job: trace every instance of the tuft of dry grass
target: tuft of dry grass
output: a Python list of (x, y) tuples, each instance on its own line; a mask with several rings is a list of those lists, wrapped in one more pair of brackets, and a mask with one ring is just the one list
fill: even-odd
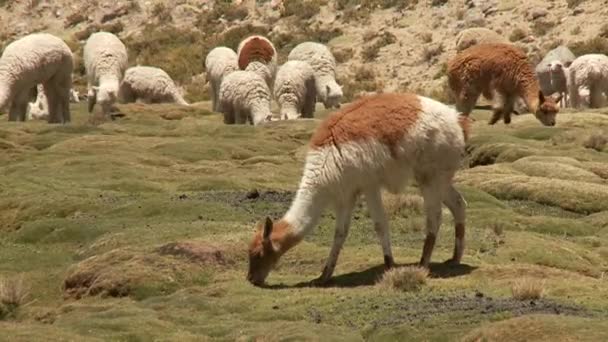
[(578, 41), (573, 43), (568, 46), (575, 56), (580, 56), (586, 54), (595, 53), (608, 54), (608, 38), (599, 37), (599, 36), (583, 41)]
[(443, 44), (435, 44), (437, 45), (425, 46), (423, 50), (422, 58), (424, 62), (433, 63), (439, 55), (441, 55), (445, 50)]
[(13, 316), (17, 309), (25, 304), (29, 296), (30, 287), (26, 283), (22, 275), (14, 278), (5, 278), (0, 281), (0, 319)]
[(580, 4), (584, 2), (584, 0), (567, 0), (566, 3), (567, 1), (568, 8), (575, 8), (580, 5)]
[(529, 300), (540, 299), (543, 297), (545, 289), (545, 281), (532, 278), (524, 278), (516, 281), (513, 285), (511, 289), (513, 298), (519, 300)]
[(606, 146), (608, 143), (608, 137), (606, 134), (602, 133), (597, 133), (592, 135), (583, 142), (584, 147), (589, 149), (593, 149), (599, 152), (603, 151)]
[(418, 195), (412, 194), (396, 194), (385, 193), (383, 196), (383, 204), (386, 211), (390, 216), (401, 214), (406, 212), (410, 212), (416, 214), (422, 214), (424, 210), (424, 201), (422, 197)]
[(523, 39), (527, 36), (527, 34), (525, 30), (521, 28), (515, 28), (511, 33), (510, 37), (509, 35), (509, 39), (511, 42), (515, 42), (519, 41)]
[(407, 292), (420, 290), (426, 284), (429, 273), (428, 269), (416, 266), (408, 266), (404, 267), (394, 268), (384, 273), (379, 285), (383, 288), (391, 290), (402, 291)]

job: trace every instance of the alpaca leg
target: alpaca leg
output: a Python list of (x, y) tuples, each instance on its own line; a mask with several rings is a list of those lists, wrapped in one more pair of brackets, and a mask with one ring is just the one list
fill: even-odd
[(365, 192), (365, 197), (370, 215), (374, 224), (374, 228), (377, 234), (381, 244), (383, 252), (385, 268), (390, 270), (394, 265), (394, 261), (391, 249), (390, 237), (388, 220), (386, 216), (382, 201), (382, 196), (379, 188), (375, 188)]
[(333, 274), (340, 252), (348, 234), (352, 212), (356, 202), (356, 197), (347, 198), (343, 203), (336, 204), (336, 219), (335, 232), (333, 244), (321, 276), (313, 281), (313, 284), (324, 284), (328, 282)]
[(515, 103), (516, 97), (510, 96), (505, 97), (505, 98), (503, 110), (503, 121), (506, 125), (511, 123), (511, 115), (514, 110)]
[(493, 125), (497, 122), (503, 117), (503, 113), (505, 112), (505, 108), (506, 100), (505, 96), (500, 93), (496, 91), (495, 91), (493, 95), (494, 102), (492, 105), (493, 110), (493, 114), (490, 120), (489, 121), (489, 125)]
[(312, 82), (307, 82), (307, 90), (302, 111), (302, 118), (313, 118), (315, 110), (316, 102), (316, 88), (313, 80)]
[(236, 120), (234, 108), (230, 105), (225, 104), (220, 107), (222, 108), (218, 108), (223, 114), (224, 119), (224, 123), (227, 124), (231, 125), (236, 123)]
[(13, 98), (9, 111), (9, 121), (26, 121), (26, 115), (30, 96), (31, 92), (31, 88), (29, 88), (24, 90), (17, 92)]
[(590, 92), (590, 99), (589, 104), (590, 108), (600, 108), (602, 104), (602, 92), (601, 88), (596, 85), (592, 85), (589, 90)]
[(424, 199), (424, 204), (426, 216), (426, 236), (420, 261), (420, 266), (427, 268), (429, 267), (436, 240), (437, 234), (441, 224), (442, 204), (442, 186), (438, 183), (436, 179), (433, 179), (421, 184), (420, 184), (422, 195)]
[(463, 255), (465, 242), (465, 237), (466, 203), (460, 193), (451, 185), (450, 185), (443, 202), (449, 209), (453, 217), (455, 226), (455, 245), (452, 259), (448, 260), (449, 263), (458, 264), (460, 263)]
[(62, 114), (63, 112), (62, 105), (60, 102), (60, 97), (57, 90), (50, 82), (44, 84), (44, 91), (46, 95), (48, 106), (48, 123), (62, 123)]

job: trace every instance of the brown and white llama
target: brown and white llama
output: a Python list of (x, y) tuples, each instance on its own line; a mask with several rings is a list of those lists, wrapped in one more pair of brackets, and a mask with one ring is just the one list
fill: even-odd
[(449, 87), (455, 96), (457, 110), (468, 116), (473, 109), (480, 95), (493, 100), (493, 115), (488, 124), (492, 125), (502, 118), (505, 124), (509, 124), (516, 100), (521, 97), (528, 108), (543, 125), (550, 126), (555, 125), (561, 97), (544, 96), (540, 89), (539, 83), (534, 70), (526, 55), (521, 49), (509, 44), (499, 44), (495, 43), (475, 45), (460, 52), (448, 62), (447, 70)]
[(270, 271), (282, 255), (301, 241), (317, 224), (326, 206), (333, 205), (336, 213), (335, 234), (333, 244), (321, 276), (312, 282), (322, 285), (331, 278), (341, 249), (348, 233), (351, 215), (359, 196), (364, 195), (374, 227), (382, 246), (385, 268), (391, 268), (394, 264), (390, 241), (388, 220), (383, 207), (381, 189), (394, 193), (401, 191), (412, 176), (416, 180), (421, 190), (427, 217), (426, 222), (427, 233), (420, 264), (428, 268), (441, 220), (442, 202), (450, 209), (455, 221), (456, 238), (452, 262), (459, 263), (463, 255), (465, 228), (465, 202), (451, 182), (461, 163), (469, 127), (469, 119), (443, 104), (431, 99), (412, 94), (399, 94), (383, 93), (362, 98), (325, 119), (316, 130), (310, 141), (303, 173), (298, 190), (289, 210), (280, 220), (274, 222), (268, 217), (259, 225), (249, 248), (250, 263), (247, 279), (255, 285), (262, 285)]

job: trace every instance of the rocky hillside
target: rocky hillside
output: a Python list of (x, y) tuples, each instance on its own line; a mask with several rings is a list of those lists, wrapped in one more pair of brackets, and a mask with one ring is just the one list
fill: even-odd
[[(117, 33), (128, 45), (132, 64), (149, 64), (163, 67), (184, 86), (191, 100), (205, 99), (206, 93), (204, 77), (199, 76), (204, 70), (202, 61), (209, 50), (219, 44), (235, 47), (245, 35), (262, 32), (271, 38), (284, 58), (293, 46), (304, 40), (315, 40), (327, 43), (331, 46), (339, 62), (339, 76), (348, 98), (369, 91), (415, 90), (438, 98), (445, 97), (442, 87), (445, 61), (455, 53), (455, 36), (466, 27), (484, 27), (491, 28), (527, 50), (533, 61), (538, 61), (545, 52), (561, 43), (570, 46), (577, 52), (608, 52), (608, 26), (604, 26), (604, 18), (608, 11), (602, 1), (488, 0), (398, 0), (285, 0), (282, 6), (273, 7), (269, 1), (244, 0), (237, 4), (227, 4), (223, 1), (197, 0), (124, 0), (120, 1), (36, 0), (5, 0), (0, 11), (2, 44), (6, 44), (16, 38), (32, 32), (47, 31), (63, 37), (79, 55), (83, 42), (93, 31), (104, 30)], [(79, 62), (77, 84), (83, 86), (83, 67)]]

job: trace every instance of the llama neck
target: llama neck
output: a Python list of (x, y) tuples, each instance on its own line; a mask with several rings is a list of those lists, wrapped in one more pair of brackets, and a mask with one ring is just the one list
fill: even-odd
[(522, 87), (522, 91), (523, 95), (522, 97), (526, 105), (531, 113), (536, 113), (539, 107), (540, 103), (539, 95), (540, 89), (538, 82), (532, 82), (528, 83), (524, 83)]
[(282, 219), (289, 224), (294, 235), (301, 239), (309, 233), (318, 223), (325, 207), (325, 201), (321, 193), (317, 190), (301, 186), (298, 190), (290, 208)]

